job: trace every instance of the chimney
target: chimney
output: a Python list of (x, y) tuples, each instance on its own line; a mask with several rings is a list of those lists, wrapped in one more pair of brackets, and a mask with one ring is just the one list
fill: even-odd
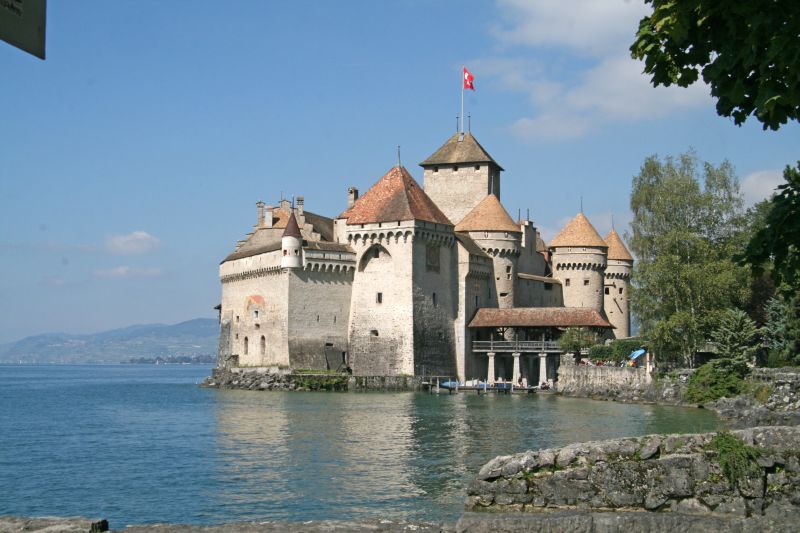
[(291, 200), (282, 198), (280, 201), (279, 205), (280, 209), (289, 212), (291, 209)]
[(297, 196), (296, 199), (296, 209), (297, 215), (298, 217), (302, 217), (304, 213), (304, 196)]
[(264, 219), (264, 209), (265, 205), (263, 201), (259, 201), (256, 203), (257, 209), (257, 227), (260, 228), (264, 227), (265, 220)]
[(272, 205), (267, 205), (264, 210), (265, 214), (265, 222), (264, 227), (267, 228), (272, 228), (273, 224), (273, 209), (274, 209)]
[(348, 209), (353, 207), (354, 204), (356, 200), (358, 200), (359, 196), (359, 192), (357, 188), (352, 186), (348, 188)]

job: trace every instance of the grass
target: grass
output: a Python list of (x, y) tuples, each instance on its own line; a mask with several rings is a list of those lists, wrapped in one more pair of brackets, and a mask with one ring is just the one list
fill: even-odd
[(707, 447), (716, 452), (718, 462), (722, 470), (723, 475), (729, 480), (732, 485), (737, 486), (741, 480), (760, 472), (760, 468), (756, 461), (761, 453), (759, 449), (747, 445), (740, 439), (726, 431), (717, 433)]

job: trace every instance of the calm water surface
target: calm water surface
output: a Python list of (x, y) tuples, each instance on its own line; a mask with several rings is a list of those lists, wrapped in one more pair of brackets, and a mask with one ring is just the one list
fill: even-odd
[(340, 519), (373, 516), (413, 519), (455, 519), (463, 507), (465, 483), (492, 457), (538, 448), (565, 445), (572, 442), (656, 433), (705, 431), (719, 427), (715, 416), (704, 410), (622, 404), (546, 396), (431, 395), (420, 393), (296, 393), (225, 391), (199, 388), (195, 385), (210, 373), (210, 366), (117, 365), (113, 366), (0, 366), (0, 514), (100, 516), (109, 519), (112, 527), (151, 522), (206, 523), (252, 520)]

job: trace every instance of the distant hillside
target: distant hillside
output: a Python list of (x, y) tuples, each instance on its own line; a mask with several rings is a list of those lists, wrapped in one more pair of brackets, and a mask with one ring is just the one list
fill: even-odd
[(172, 325), (156, 324), (138, 325), (87, 335), (76, 335), (60, 333), (53, 333), (31, 336), (10, 344), (0, 345), (0, 362), (11, 363), (64, 363), (117, 362), (126, 361), (132, 358), (151, 358), (171, 356), (216, 354), (219, 331), (218, 321), (214, 319), (200, 318)]

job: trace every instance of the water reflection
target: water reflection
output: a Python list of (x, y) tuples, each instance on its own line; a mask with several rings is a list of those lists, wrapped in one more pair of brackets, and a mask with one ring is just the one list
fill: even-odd
[(216, 499), (220, 508), (211, 516), (244, 519), (339, 519), (376, 515), (397, 518), (451, 518), (461, 512), (466, 482), (492, 457), (533, 449), (562, 446), (573, 442), (678, 431), (704, 431), (716, 428), (718, 422), (710, 413), (689, 409), (621, 404), (541, 395), (527, 396), (430, 395), (415, 393), (360, 394), (290, 393), (253, 393), (233, 391), (217, 391), (215, 410), (218, 429), (216, 439)]

